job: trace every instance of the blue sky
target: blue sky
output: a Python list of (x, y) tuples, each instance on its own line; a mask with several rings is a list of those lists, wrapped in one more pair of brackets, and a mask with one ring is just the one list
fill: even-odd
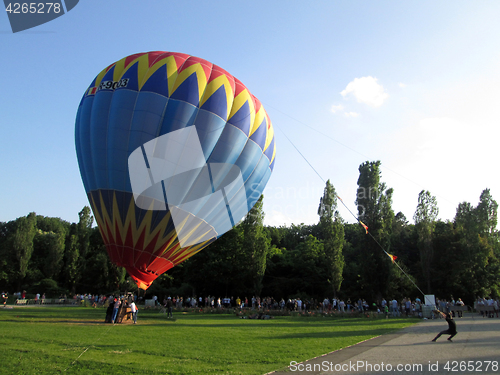
[[(32, 212), (75, 222), (82, 207), (88, 204), (78, 168), (74, 143), (74, 123), (79, 101), (93, 78), (106, 66), (130, 54), (155, 50), (180, 52), (200, 57), (217, 64), (242, 81), (264, 105), (276, 129), (277, 157), (275, 168), (265, 192), (266, 224), (316, 223), (316, 214), (324, 183), (285, 137), (290, 139), (324, 180), (330, 179), (347, 205), (354, 213), (359, 165), (368, 160), (382, 160), (382, 181), (394, 189), (393, 209), (404, 213), (411, 223), (419, 193), (424, 188), (437, 197), (441, 220), (452, 220), (458, 203), (466, 201), (476, 205), (483, 189), (490, 188), (494, 198), (500, 202), (500, 181), (498, 162), (500, 99), (500, 1), (464, 1), (374, 2), (358, 1), (272, 2), (129, 0), (84, 0), (64, 16), (32, 29), (12, 34), (6, 13), (0, 14), (1, 87), (0, 116), (0, 221), (8, 221)], [(348, 222), (353, 220), (348, 211), (340, 206), (340, 213)]]

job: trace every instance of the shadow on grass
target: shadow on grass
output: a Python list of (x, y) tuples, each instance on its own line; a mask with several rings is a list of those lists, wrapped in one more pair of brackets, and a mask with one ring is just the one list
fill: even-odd
[[(408, 321), (404, 320), (398, 321), (367, 320), (359, 319), (347, 321), (340, 321), (325, 319), (319, 319), (315, 320), (307, 319), (302, 320), (298, 319), (285, 319), (253, 320), (233, 318), (226, 318), (227, 322), (205, 323), (198, 323), (196, 317), (188, 317), (182, 316), (175, 319), (160, 319), (149, 317), (143, 317), (139, 316), (139, 323), (149, 326), (163, 326), (170, 323), (177, 323), (187, 327), (214, 328), (247, 328), (251, 329), (258, 328), (262, 328), (272, 326), (281, 326), (284, 328), (290, 327), (299, 328), (312, 328), (331, 327), (370, 326), (374, 324), (390, 330), (401, 328), (402, 324), (411, 325), (419, 321)], [(214, 321), (216, 318), (206, 317), (206, 320)]]
[(345, 331), (338, 331), (316, 332), (310, 332), (298, 333), (296, 332), (288, 334), (276, 335), (267, 339), (272, 340), (278, 340), (299, 339), (312, 338), (316, 339), (325, 338), (336, 338), (343, 337), (341, 338), (354, 337), (364, 337), (368, 336), (373, 337), (395, 332), (398, 330), (386, 329), (377, 329), (373, 330), (367, 330)]

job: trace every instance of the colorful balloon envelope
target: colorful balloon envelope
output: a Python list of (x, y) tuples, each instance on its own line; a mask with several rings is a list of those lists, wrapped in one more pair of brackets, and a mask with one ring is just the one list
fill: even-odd
[(221, 68), (205, 60), (180, 53), (156, 51), (128, 56), (112, 64), (99, 73), (85, 92), (78, 109), (75, 132), (77, 156), (84, 186), (99, 229), (111, 260), (117, 265), (124, 267), (140, 288), (147, 289), (158, 276), (200, 251), (237, 224), (258, 200), (273, 170), (276, 152), (273, 128), (266, 112), (261, 104), (240, 81)]

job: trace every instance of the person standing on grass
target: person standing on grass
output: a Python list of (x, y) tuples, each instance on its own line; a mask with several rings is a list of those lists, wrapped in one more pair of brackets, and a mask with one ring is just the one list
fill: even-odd
[(111, 297), (110, 299), (111, 302), (110, 302), (107, 308), (106, 313), (105, 323), (112, 323), (112, 317), (114, 309), (114, 305), (115, 303), (113, 299)]
[(391, 307), (393, 317), (399, 316), (398, 303), (396, 299), (394, 298), (391, 302), (391, 303), (392, 309)]
[(405, 304), (405, 309), (406, 317), (408, 317), (412, 313), (411, 309), (412, 305), (411, 300), (410, 298), (407, 298)]
[(130, 305), (132, 315), (133, 323), (134, 324), (138, 323), (137, 322), (137, 314), (138, 310), (137, 306), (136, 306), (134, 301), (132, 301)]
[[(456, 302), (456, 305), (459, 306), (463, 307), (464, 306), (464, 302), (463, 302), (460, 297)], [(457, 314), (459, 318), (462, 318), (463, 316), (463, 310), (459, 309), (461, 310), (458, 310)]]
[(8, 299), (8, 294), (6, 292), (2, 291), (3, 306), (5, 307), (6, 305), (6, 303)]
[(454, 322), (451, 311), (447, 314), (446, 314), (437, 310), (434, 311), (437, 312), (442, 315), (441, 316), (445, 317), (446, 320), (448, 324), (448, 329), (440, 332), (432, 341), (432, 342), (436, 342), (436, 341), (441, 335), (446, 334), (451, 336), (446, 340), (452, 342), (452, 339), (457, 333), (455, 320)]
[(119, 298), (115, 298), (115, 301), (113, 310), (113, 314), (111, 322), (114, 323), (115, 323), (118, 313), (119, 307), (120, 309), (121, 302)]
[(172, 312), (173, 304), (171, 298), (172, 297), (168, 297), (166, 304), (167, 310), (167, 318), (171, 318), (173, 317)]
[(340, 312), (344, 313), (345, 311), (345, 303), (343, 299), (341, 301), (340, 299), (339, 306)]

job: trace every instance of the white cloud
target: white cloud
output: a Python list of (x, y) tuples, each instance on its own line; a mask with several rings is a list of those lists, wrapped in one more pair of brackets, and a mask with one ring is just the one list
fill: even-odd
[(340, 94), (345, 97), (351, 94), (356, 98), (359, 103), (363, 103), (375, 108), (380, 107), (389, 96), (384, 90), (383, 86), (377, 83), (377, 78), (369, 76), (366, 77), (356, 78), (348, 84), (344, 90)]
[(354, 112), (345, 112), (344, 115), (346, 117), (358, 117), (359, 115), (358, 113)]
[(275, 227), (284, 226), (288, 226), (294, 223), (297, 223), (297, 221), (281, 212), (280, 212), (273, 210), (271, 211), (266, 213), (264, 220), (264, 224), (270, 226), (277, 226)]
[(344, 106), (341, 104), (337, 105), (332, 105), (331, 108), (331, 112), (335, 114), (335, 113), (342, 112), (345, 117), (358, 117), (359, 115), (358, 113), (354, 112), (348, 112), (344, 111)]
[(405, 88), (406, 86), (407, 85), (401, 82), (397, 84), (399, 85), (398, 86), (401, 88)]
[(338, 104), (340, 105), (332, 105), (331, 109), (332, 113), (335, 113), (339, 111), (342, 111), (344, 108), (342, 104)]

